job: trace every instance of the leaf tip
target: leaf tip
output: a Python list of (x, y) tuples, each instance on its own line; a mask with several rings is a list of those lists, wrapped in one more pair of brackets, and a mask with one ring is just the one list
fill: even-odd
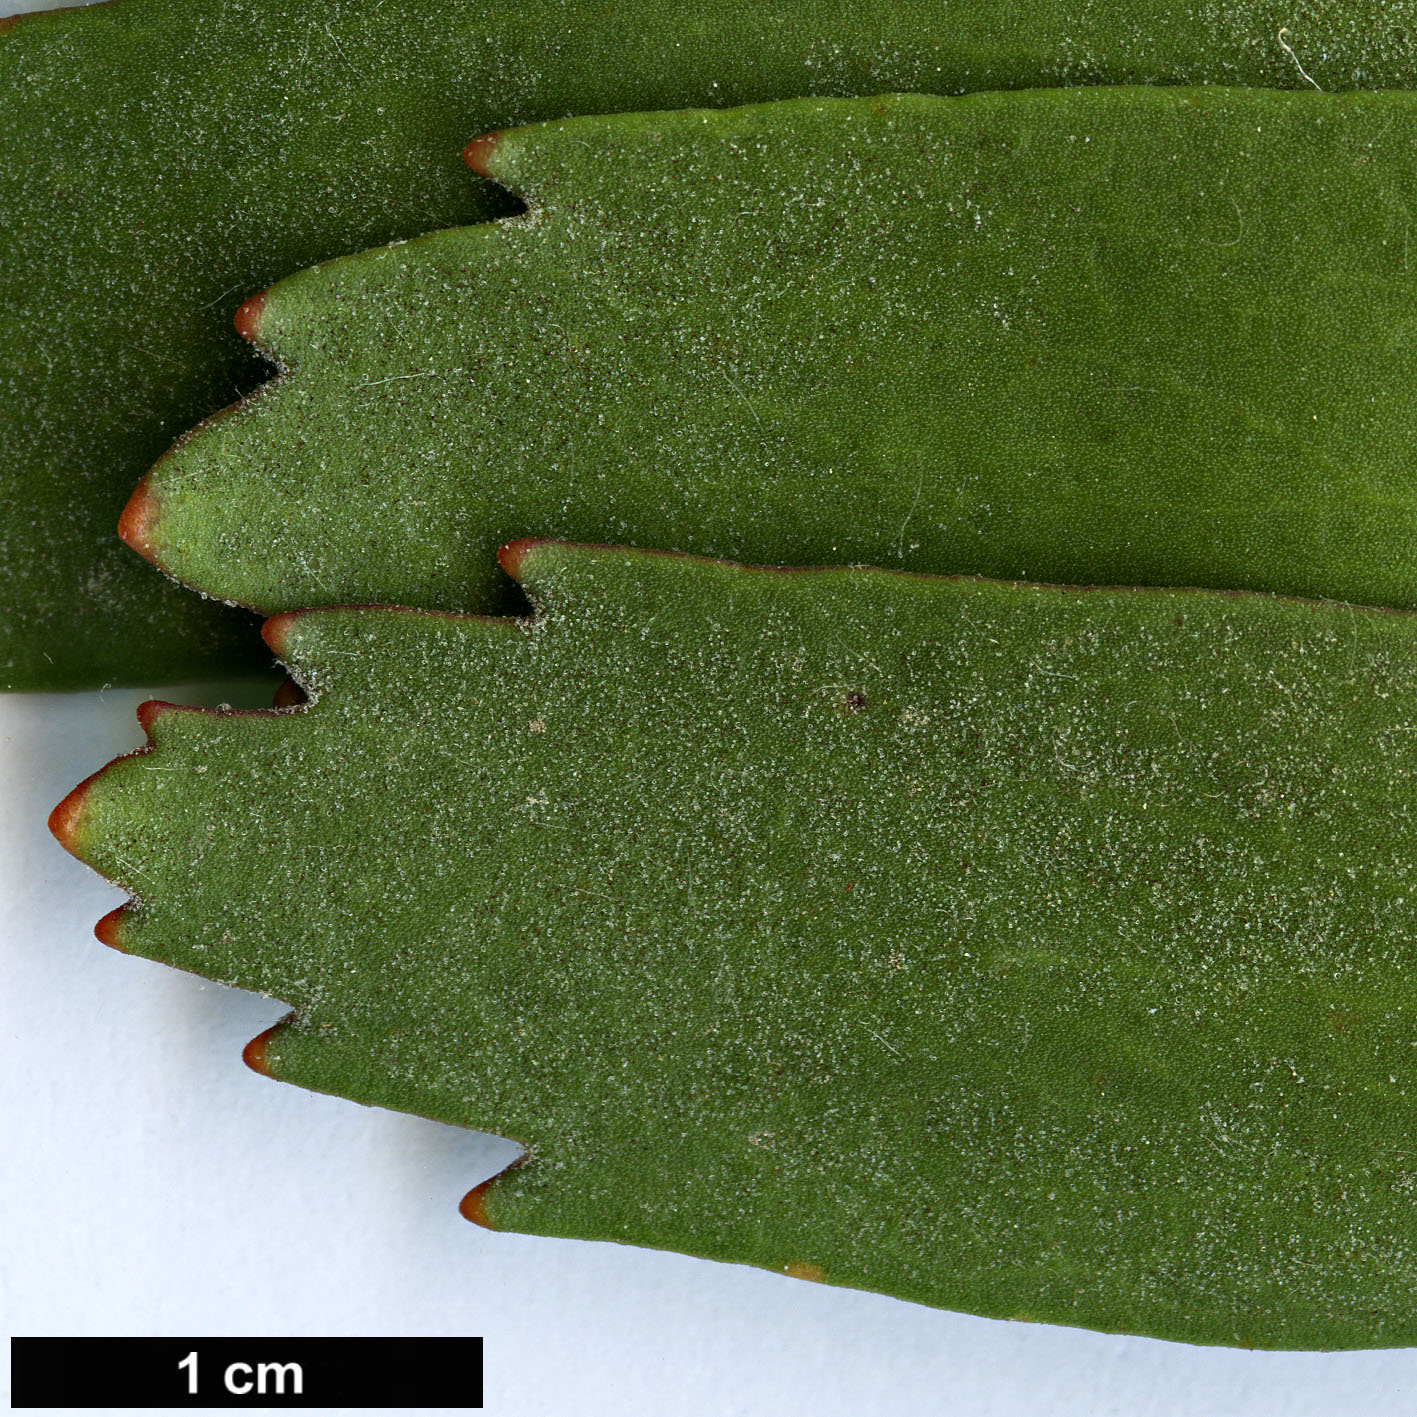
[(491, 180), (496, 180), (491, 170), (491, 157), (504, 135), (504, 130), (495, 130), (479, 136), (470, 141), (463, 150), (463, 158), (467, 165), (476, 173)]
[(151, 488), (151, 469), (140, 480), (123, 509), (118, 522), (118, 535), (123, 542), (152, 564), (158, 564), (153, 535), (157, 502)]
[(125, 904), (105, 914), (96, 924), (94, 928), (95, 937), (106, 946), (125, 954), (131, 953), (122, 942), (121, 933), (123, 921), (130, 912), (130, 907)]
[(234, 325), (238, 334), (252, 344), (258, 342), (261, 321), (267, 299), (267, 290), (262, 290), (245, 301), (236, 311), (234, 317)]

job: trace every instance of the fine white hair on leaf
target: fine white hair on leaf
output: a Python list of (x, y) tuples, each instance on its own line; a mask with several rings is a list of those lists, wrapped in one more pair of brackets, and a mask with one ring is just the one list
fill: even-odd
[(1295, 51), (1286, 40), (1285, 36), (1293, 32), (1287, 27), (1282, 27), (1277, 32), (1276, 37), (1279, 44), (1283, 48), (1293, 61), (1300, 75), (1317, 91), (1322, 92), (1321, 87), (1304, 68)]

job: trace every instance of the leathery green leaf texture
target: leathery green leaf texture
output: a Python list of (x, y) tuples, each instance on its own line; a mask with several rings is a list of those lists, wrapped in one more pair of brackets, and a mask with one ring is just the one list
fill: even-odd
[(230, 331), (231, 311), (251, 292), (320, 259), (505, 211), (492, 187), (472, 181), (458, 159), (463, 144), (480, 130), (580, 113), (913, 89), (940, 93), (1074, 83), (1217, 83), (1336, 89), (1409, 86), (1417, 69), (1417, 2), (1309, 0), (1301, 7), (1254, 0), (908, 0), (868, 5), (802, 0), (619, 0), (613, 4), (555, 0), (126, 0), (120, 4), (0, 21), (0, 479), (7, 509), (0, 528), (0, 687), (65, 688), (229, 672), (243, 658), (258, 663), (247, 621), (177, 592), (114, 544), (113, 523), (137, 478), (183, 428), (257, 384), (260, 367)]
[(1042, 581), (1248, 588), (1400, 607), (1417, 606), (1417, 491), (1410, 454), (1417, 422), (1417, 270), (1410, 247), (1417, 192), (1417, 95), (1082, 88), (940, 99), (803, 100), (732, 110), (589, 118), (514, 131), (473, 147), (473, 159), (529, 202), (529, 216), (426, 236), (290, 277), (248, 308), (242, 321), (290, 374), (175, 447), (138, 489), (126, 520), (130, 540), (191, 586), (268, 611), (348, 601), (485, 610), (498, 590), (492, 550), (515, 535), (550, 535), (793, 565), (849, 562)]
[(243, 716), (147, 706), (150, 750), (115, 763), (55, 809), (60, 839), (137, 898), (101, 932), (121, 948), (290, 1000), (296, 1014), (254, 1050), (261, 1068), (292, 1083), (518, 1137), (529, 1157), (467, 1205), (495, 1227), (684, 1249), (963, 1309), (1217, 1343), (1286, 1347), (1396, 1345), (1417, 1342), (1414, 1062), (1417, 908), (1413, 837), (1417, 620), (1407, 614), (1205, 591), (1064, 589), (861, 570), (758, 570), (624, 550), (519, 543), (504, 558), (542, 609), (533, 622), (340, 607), (277, 617), (267, 637), (315, 699), (309, 708)]

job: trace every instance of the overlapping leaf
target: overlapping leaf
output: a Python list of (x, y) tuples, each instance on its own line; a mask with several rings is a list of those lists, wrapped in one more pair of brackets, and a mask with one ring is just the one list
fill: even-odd
[(180, 594), (127, 555), (111, 536), (118, 512), (139, 475), (186, 426), (256, 385), (259, 366), (230, 334), (230, 312), (252, 291), (318, 260), (505, 210), (490, 189), (470, 181), (456, 159), (463, 142), (482, 129), (579, 113), (909, 89), (942, 93), (1074, 83), (1222, 83), (1339, 89), (1410, 85), (1417, 61), (1417, 5), (1404, 0), (1372, 8), (1331, 0), (1277, 10), (1265, 0), (1038, 1), (1023, 8), (997, 0), (893, 0), (892, 4), (837, 6), (810, 0), (725, 0), (690, 8), (663, 0), (568, 4), (561, 0), (312, 0), (295, 6), (210, 0), (125, 0), (0, 24), (0, 467), (7, 511), (0, 523), (0, 685), (10, 688), (68, 688), (225, 672), (256, 659), (242, 618)]
[(473, 146), (472, 159), (531, 203), (530, 216), (447, 232), (335, 262), (284, 281), (243, 311), (243, 324), (290, 373), (243, 407), (183, 440), (143, 484), (124, 521), (130, 542), (203, 592), (273, 611), (342, 600), (481, 610), (494, 603), (493, 549), (514, 535), (550, 535), (790, 564), (855, 562), (1046, 581), (1251, 588), (1403, 607), (1417, 606), (1417, 491), (1410, 452), (1417, 421), (1417, 272), (1408, 249), (1417, 196), (1417, 95), (1093, 88), (967, 97), (800, 101), (739, 109), (583, 119), (515, 131)]
[(101, 933), (122, 948), (290, 1000), (296, 1014), (251, 1051), (263, 1070), (299, 1084), (518, 1137), (530, 1159), (467, 1203), (493, 1226), (687, 1249), (965, 1309), (1231, 1344), (1346, 1347), (1417, 1342), (1412, 1163), (1417, 856), (1412, 845), (1417, 619), (1403, 614), (1200, 592), (1064, 590), (853, 571), (769, 572), (624, 551), (520, 544), (505, 559), (543, 609), (530, 624), (401, 611), (332, 609), (277, 617), (267, 639), (316, 697), (309, 709), (240, 716), (147, 707), (150, 750), (115, 763), (55, 811), (60, 838), (137, 897)]

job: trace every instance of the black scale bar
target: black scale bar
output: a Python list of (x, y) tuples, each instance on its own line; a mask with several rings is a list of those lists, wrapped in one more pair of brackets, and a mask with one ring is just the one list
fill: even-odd
[(481, 1409), (483, 1402), (483, 1338), (16, 1338), (11, 1339), (12, 1409), (81, 1407), (121, 1409), (240, 1408), (266, 1409), (316, 1407)]

